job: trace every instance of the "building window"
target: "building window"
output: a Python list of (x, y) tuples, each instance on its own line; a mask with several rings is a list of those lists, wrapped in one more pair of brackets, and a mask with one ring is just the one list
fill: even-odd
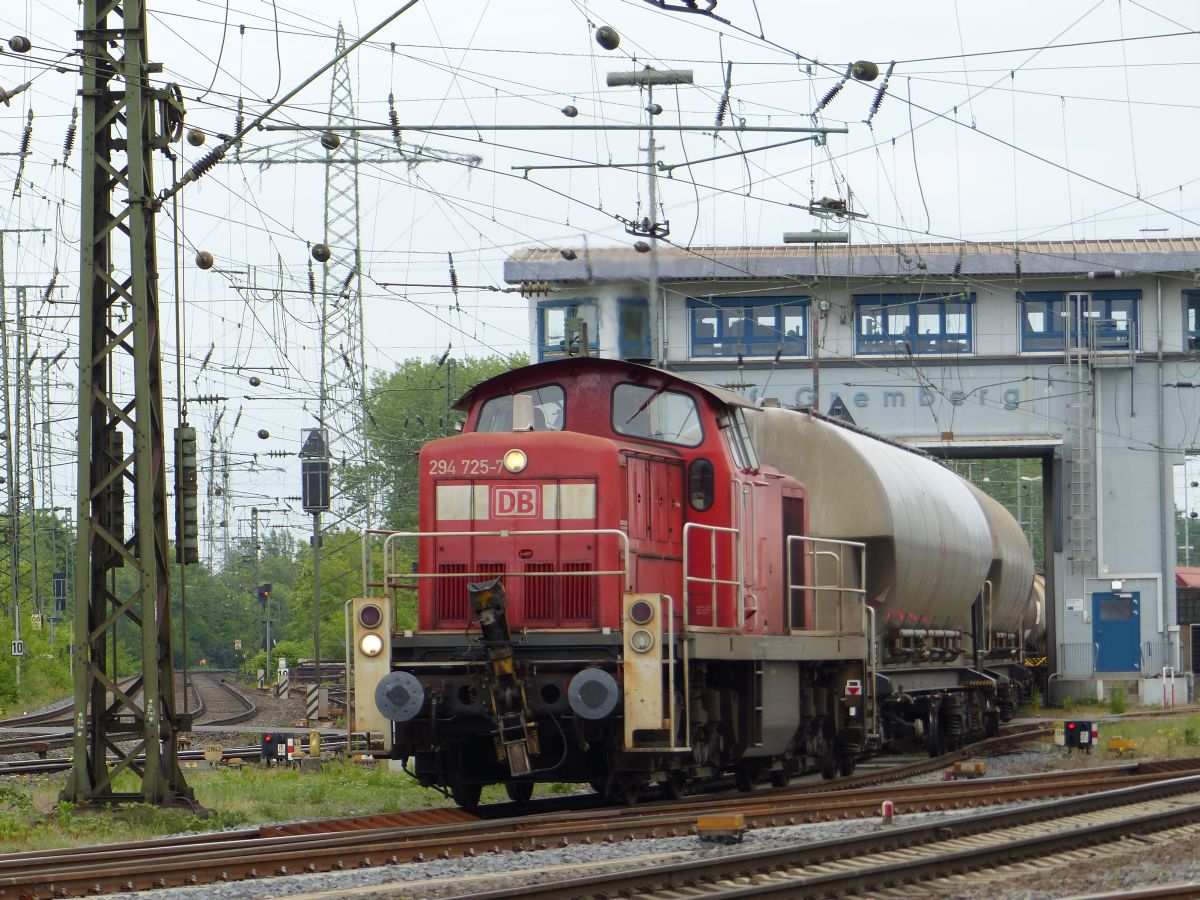
[(856, 325), (856, 353), (862, 354), (938, 355), (970, 353), (972, 349), (971, 318), (974, 294), (923, 295), (909, 294), (855, 295)]
[(777, 297), (773, 298), (693, 298), (688, 300), (691, 326), (691, 356), (698, 357), (772, 356), (778, 353), (790, 356), (807, 356), (808, 309), (811, 301), (809, 297)]
[(621, 360), (647, 361), (652, 358), (650, 321), (647, 301), (642, 298), (621, 298), (619, 302), (618, 315), (618, 348)]
[(567, 355), (564, 347), (569, 319), (581, 319), (586, 325), (588, 346), (593, 353), (598, 353), (599, 347), (597, 306), (593, 300), (579, 300), (538, 303), (538, 330), (539, 360), (553, 359)]
[(1200, 291), (1184, 291), (1186, 319), (1185, 349), (1193, 351), (1200, 350)]
[(1137, 348), (1138, 303), (1141, 296), (1141, 290), (1083, 292), (1025, 292), (1018, 295), (1021, 319), (1021, 352), (1062, 352), (1067, 349), (1124, 350)]

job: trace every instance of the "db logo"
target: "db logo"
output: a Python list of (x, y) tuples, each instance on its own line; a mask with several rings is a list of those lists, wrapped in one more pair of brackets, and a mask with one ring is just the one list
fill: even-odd
[(535, 487), (494, 487), (492, 494), (492, 518), (511, 517), (518, 517), (535, 518), (538, 514), (538, 505), (539, 489)]

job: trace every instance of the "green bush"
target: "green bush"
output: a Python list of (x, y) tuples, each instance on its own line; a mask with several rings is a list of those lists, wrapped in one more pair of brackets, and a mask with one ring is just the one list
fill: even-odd
[(1127, 711), (1127, 707), (1125, 691), (1123, 686), (1117, 686), (1112, 689), (1109, 701), (1109, 709), (1112, 714), (1121, 714)]

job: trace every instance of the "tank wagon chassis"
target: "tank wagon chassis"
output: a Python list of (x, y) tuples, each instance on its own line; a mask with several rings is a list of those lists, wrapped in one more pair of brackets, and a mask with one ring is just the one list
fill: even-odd
[[(351, 601), (357, 649), (355, 723), (378, 737), (376, 747), (403, 762), (420, 784), (445, 790), (464, 808), (477, 806), (483, 786), (502, 783), (512, 801), (527, 802), (537, 782), (585, 782), (615, 802), (630, 803), (649, 785), (674, 798), (686, 788), (731, 776), (743, 791), (764, 780), (781, 787), (798, 774), (851, 775), (858, 760), (880, 751), (927, 750), (931, 757), (996, 734), (1020, 702), (1027, 678), (1009, 650), (1010, 637), (996, 633), (992, 664), (962, 665), (961, 632), (899, 627), (883, 632), (882, 648), (873, 640), (875, 608), (862, 602), (863, 590), (840, 584), (790, 584), (790, 589), (834, 598), (838, 620), (854, 609), (861, 617), (860, 627), (828, 636), (749, 637), (731, 631), (687, 624), (676, 633), (674, 610), (687, 610), (667, 595), (624, 593), (621, 631), (509, 631), (504, 577), (465, 583), (473, 616), (465, 634), (392, 630), (397, 593), (416, 590), (421, 573), (398, 573), (397, 540), (435, 537), (434, 533), (372, 532), (364, 536), (364, 564), (369, 566), (369, 537), (384, 537), (387, 575), (366, 585), (388, 593)], [(863, 544), (792, 536), (791, 540), (810, 545), (812, 554), (850, 554), (859, 568), (865, 565)], [(625, 570), (593, 572), (594, 577), (630, 579)], [(562, 577), (566, 572), (543, 572), (539, 577)], [(364, 659), (363, 646), (380, 649)], [(688, 582), (710, 581), (710, 577), (689, 576)], [(608, 534), (625, 544), (624, 533)]]

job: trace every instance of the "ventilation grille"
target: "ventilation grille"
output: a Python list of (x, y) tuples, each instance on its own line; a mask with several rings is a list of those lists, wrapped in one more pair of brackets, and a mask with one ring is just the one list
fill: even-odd
[(524, 571), (532, 576), (524, 579), (525, 621), (532, 626), (556, 625), (578, 627), (595, 626), (597, 618), (597, 591), (596, 576), (588, 574), (594, 571), (592, 562), (569, 562), (557, 567), (563, 574), (553, 576), (531, 573), (548, 573), (556, 570), (555, 563), (528, 563)]
[(454, 625), (463, 628), (470, 619), (470, 606), (467, 585), (479, 581), (485, 581), (504, 574), (504, 566), (500, 563), (479, 563), (470, 574), (465, 563), (441, 563), (438, 567), (439, 578), (435, 579), (433, 594), (435, 621), (436, 626)]

